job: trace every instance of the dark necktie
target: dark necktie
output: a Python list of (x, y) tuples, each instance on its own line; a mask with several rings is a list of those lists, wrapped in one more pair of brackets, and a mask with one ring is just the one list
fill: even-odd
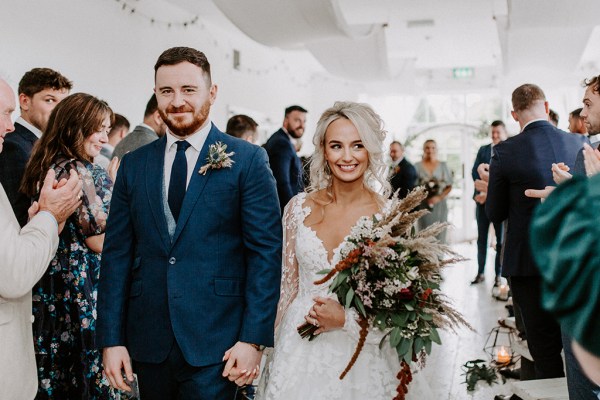
[(177, 150), (171, 171), (168, 193), (168, 204), (176, 223), (177, 222), (186, 191), (187, 173), (187, 161), (185, 153), (186, 149), (191, 145), (186, 141), (177, 141)]

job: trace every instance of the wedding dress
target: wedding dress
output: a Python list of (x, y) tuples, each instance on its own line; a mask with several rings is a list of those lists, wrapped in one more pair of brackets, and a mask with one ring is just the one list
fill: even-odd
[[(400, 363), (395, 349), (391, 348), (387, 339), (380, 350), (379, 345), (384, 333), (378, 329), (370, 328), (366, 343), (352, 368), (342, 381), (339, 377), (353, 355), (358, 341), (360, 328), (356, 320), (357, 314), (354, 309), (347, 309), (344, 328), (323, 333), (311, 341), (301, 338), (295, 328), (305, 322), (304, 317), (314, 303), (313, 298), (317, 296), (336, 297), (327, 292), (330, 282), (316, 286), (314, 282), (323, 276), (317, 272), (331, 268), (339, 261), (341, 245), (333, 251), (333, 260), (329, 263), (327, 251), (314, 230), (303, 223), (312, 210), (308, 207), (303, 207), (305, 196), (303, 192), (292, 199), (284, 212), (284, 236), (283, 275), (274, 350), (267, 360), (256, 398), (258, 400), (333, 400), (337, 399), (352, 400), (393, 400), (399, 381), (396, 376), (400, 369)], [(413, 376), (406, 399), (423, 400), (434, 399), (422, 373), (416, 372)]]

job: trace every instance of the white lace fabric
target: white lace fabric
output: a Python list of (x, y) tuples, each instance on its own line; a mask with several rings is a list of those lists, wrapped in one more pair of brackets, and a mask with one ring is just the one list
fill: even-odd
[[(338, 379), (353, 354), (358, 341), (360, 328), (356, 320), (356, 311), (352, 309), (346, 310), (346, 322), (343, 329), (322, 333), (312, 341), (300, 338), (296, 328), (304, 322), (304, 317), (314, 303), (313, 298), (317, 296), (336, 297), (327, 291), (330, 281), (318, 286), (313, 283), (321, 277), (317, 272), (332, 268), (339, 260), (341, 246), (335, 249), (331, 263), (323, 243), (312, 229), (303, 224), (311, 209), (304, 206), (306, 195), (302, 193), (293, 198), (284, 210), (284, 245), (281, 293), (276, 322), (275, 349), (268, 359), (265, 372), (260, 383), (256, 400), (290, 400), (299, 399), (324, 400), (345, 399), (354, 400), (375, 399), (391, 399), (395, 396), (398, 383), (396, 375), (401, 367), (395, 350), (386, 341), (380, 350), (379, 345), (384, 333), (372, 328), (367, 336), (367, 341), (354, 366), (343, 380)], [(429, 399), (430, 393), (426, 384), (419, 383), (420, 379), (410, 385), (408, 399)]]

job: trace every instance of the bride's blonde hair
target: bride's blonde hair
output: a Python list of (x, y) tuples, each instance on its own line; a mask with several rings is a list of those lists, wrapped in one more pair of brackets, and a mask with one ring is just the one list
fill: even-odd
[(350, 120), (358, 131), (360, 138), (368, 153), (368, 166), (363, 178), (365, 186), (374, 192), (379, 192), (387, 198), (391, 190), (390, 185), (385, 176), (386, 166), (383, 160), (384, 153), (383, 144), (386, 134), (381, 117), (368, 105), (354, 102), (337, 102), (324, 112), (319, 119), (313, 141), (315, 150), (310, 160), (310, 184), (306, 192), (313, 192), (331, 187), (332, 181), (331, 171), (325, 158), (325, 137), (327, 129), (332, 122), (341, 118)]

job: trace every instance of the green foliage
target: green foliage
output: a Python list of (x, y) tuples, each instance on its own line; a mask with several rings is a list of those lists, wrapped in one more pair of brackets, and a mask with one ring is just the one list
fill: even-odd
[(462, 367), (466, 385), (469, 392), (474, 391), (476, 386), (477, 382), (481, 380), (486, 382), (490, 386), (498, 383), (498, 376), (495, 369), (487, 366), (484, 360), (478, 359), (475, 360), (467, 361)]

